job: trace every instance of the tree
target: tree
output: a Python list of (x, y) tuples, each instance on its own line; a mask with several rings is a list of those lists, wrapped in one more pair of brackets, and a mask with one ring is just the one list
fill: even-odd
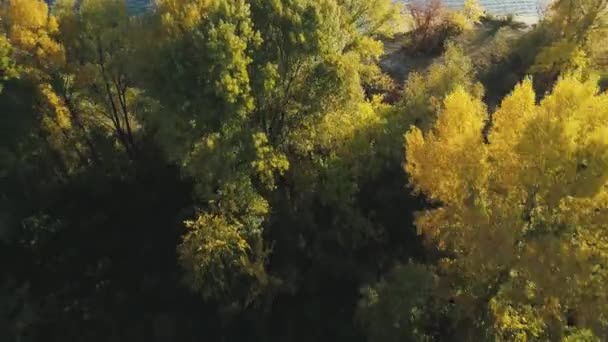
[(36, 0), (16, 0), (3, 6), (7, 36), (13, 48), (15, 61), (19, 66), (24, 81), (34, 84), (37, 89), (36, 113), (40, 124), (40, 134), (54, 152), (57, 161), (66, 174), (76, 173), (95, 164), (100, 167), (100, 159), (107, 159), (106, 167), (116, 167), (118, 159), (113, 153), (114, 141), (119, 141), (130, 157), (134, 155), (134, 132), (136, 128), (133, 121), (138, 96), (126, 74), (129, 49), (127, 45), (129, 19), (123, 2), (84, 1), (77, 12), (72, 1), (59, 1), (53, 14), (48, 13), (47, 3)]
[(392, 341), (433, 341), (432, 330), (433, 311), (428, 309), (432, 302), (432, 294), (435, 289), (435, 280), (432, 271), (423, 265), (415, 264), (409, 264), (396, 266), (386, 279), (371, 287), (364, 288), (357, 312), (357, 317), (360, 323), (366, 331), (369, 341), (387, 342)]
[(3, 87), (3, 83), (18, 76), (18, 71), (14, 60), (12, 55), (13, 51), (12, 47), (5, 35), (0, 35), (0, 83), (0, 93)]
[(448, 11), (444, 6), (442, 0), (433, 0), (428, 2), (418, 1), (409, 4), (409, 8), (410, 14), (413, 20), (413, 46), (418, 50), (425, 52), (432, 51), (442, 44), (445, 38), (447, 29), (446, 24), (448, 20)]
[(473, 29), (475, 25), (479, 24), (480, 20), (484, 13), (483, 9), (477, 0), (465, 0), (462, 10), (453, 12), (451, 16), (451, 22), (458, 30), (463, 31), (468, 31)]
[[(402, 6), (391, 0), (159, 0), (153, 11), (131, 17), (123, 0), (59, 0), (50, 7), (41, 0), (0, 0), (0, 328), (6, 340), (115, 340), (327, 341), (371, 341), (492, 340), (608, 340), (606, 281), (608, 181), (608, 96), (599, 92), (588, 70), (563, 78), (540, 104), (527, 80), (489, 116), (473, 62), (461, 46), (446, 39), (477, 26), (482, 11), (475, 0), (466, 1), (462, 11), (447, 11), (437, 0), (409, 7), (418, 26), (410, 35), (426, 53), (444, 52), (423, 72), (410, 74), (399, 102), (383, 98), (396, 85), (380, 70), (384, 39), (392, 37), (406, 21)], [(560, 9), (519, 49), (538, 47), (570, 37), (581, 46), (581, 60), (595, 67), (603, 14), (588, 0), (580, 8)], [(525, 57), (516, 73), (522, 75), (530, 61)], [(403, 191), (409, 180), (414, 192)]]
[(432, 54), (442, 50), (446, 41), (450, 38), (458, 35), (465, 31), (471, 30), (475, 25), (479, 23), (483, 14), (483, 10), (476, 0), (466, 0), (462, 10), (451, 10), (446, 8), (442, 0), (432, 0), (428, 1), (412, 1), (408, 4), (409, 12), (413, 22), (413, 28), (411, 34), (412, 44), (412, 48), (417, 51), (428, 54)]
[(62, 46), (52, 37), (57, 33), (58, 25), (56, 19), (49, 15), (48, 8), (45, 2), (34, 0), (13, 0), (0, 3), (0, 13), (3, 19), (2, 28), (13, 47), (15, 53), (15, 57), (20, 63), (28, 66), (28, 72), (38, 68), (47, 69), (52, 68), (62, 63), (64, 58)]
[(77, 11), (73, 0), (62, 0), (56, 4), (55, 10), (59, 23), (59, 38), (65, 48), (67, 59), (63, 67), (52, 74), (52, 88), (69, 114), (77, 139), (85, 142), (89, 158), (97, 162), (103, 157), (98, 144), (103, 146), (103, 140), (117, 141), (131, 160), (137, 156), (137, 116), (141, 110), (142, 96), (135, 86), (133, 78), (133, 33), (135, 27), (128, 15), (125, 1), (110, 1), (88, 0), (81, 2)]
[(581, 1), (562, 0), (554, 2), (551, 6), (545, 29), (547, 43), (537, 56), (535, 63), (531, 70), (536, 73), (544, 74), (554, 78), (561, 72), (579, 69), (596, 68), (602, 64), (602, 57), (605, 53), (605, 37), (607, 27), (606, 22), (608, 11), (608, 2), (604, 0), (587, 0)]
[(407, 24), (403, 14), (404, 8), (395, 4), (389, 0), (372, 1), (354, 0), (342, 0), (337, 3), (339, 3), (345, 15), (350, 16), (349, 20), (345, 22), (356, 30), (352, 34), (375, 37), (390, 37), (398, 32), (402, 32)]
[(448, 43), (444, 54), (433, 63), (423, 75), (416, 72), (410, 74), (404, 86), (404, 92), (402, 100), (395, 106), (403, 121), (399, 126), (399, 132), (405, 131), (409, 125), (414, 124), (426, 131), (432, 126), (436, 118), (436, 113), (441, 110), (444, 98), (460, 86), (480, 99), (483, 95), (483, 87), (475, 79), (475, 72), (472, 61), (464, 52), (462, 48), (454, 43)]
[[(139, 47), (150, 63), (142, 63), (142, 89), (158, 102), (157, 109), (141, 117), (144, 131), (154, 132), (156, 141), (196, 184), (196, 216), (178, 248), (186, 278), (192, 280), (223, 270), (221, 292), (210, 282), (188, 281), (194, 290), (207, 294), (218, 294), (222, 302), (248, 304), (252, 298), (263, 301), (264, 295), (302, 286), (297, 265), (308, 260), (329, 259), (333, 253), (342, 255), (333, 262), (340, 267), (351, 267), (352, 262), (347, 256), (368, 243), (379, 228), (357, 210), (358, 182), (364, 177), (371, 177), (378, 164), (368, 139), (381, 131), (380, 101), (365, 94), (366, 87), (386, 78), (376, 64), (383, 50), (377, 37), (389, 34), (397, 9), (388, 1), (314, 1), (300, 0), (278, 1), (184, 1), (160, 1), (157, 13), (150, 18), (153, 39)], [(225, 231), (243, 246), (238, 253), (222, 252), (235, 244), (207, 244), (211, 231), (204, 225), (213, 225), (219, 231)], [(252, 274), (251, 291), (241, 291), (236, 276)], [(192, 260), (210, 260), (200, 268)], [(207, 259), (206, 254), (227, 257)], [(195, 248), (199, 242), (210, 248)]]
[(475, 24), (479, 23), (484, 13), (484, 8), (480, 5), (478, 0), (465, 0), (462, 12), (469, 23)]
[(55, 17), (49, 15), (47, 5), (43, 2), (36, 0), (13, 0), (0, 4), (0, 13), (3, 19), (1, 30), (6, 33), (7, 42), (10, 46), (11, 55), (24, 83), (28, 83), (34, 86), (35, 91), (34, 101), (26, 106), (35, 106), (26, 110), (34, 110), (36, 126), (33, 131), (49, 148), (53, 156), (58, 173), (66, 175), (77, 162), (77, 155), (69, 149), (75, 145), (67, 139), (67, 133), (69, 122), (66, 112), (60, 104), (56, 95), (50, 89), (48, 74), (59, 67), (64, 61), (64, 51), (61, 45), (55, 38), (58, 29), (58, 25)]
[(441, 296), (455, 302), (455, 316), (463, 325), (461, 332), (467, 336), (480, 338), (488, 332), (496, 340), (561, 339), (569, 326), (589, 329), (601, 339), (606, 337), (606, 323), (603, 317), (607, 302), (602, 286), (606, 279), (605, 210), (608, 154), (606, 94), (599, 94), (595, 78), (583, 82), (573, 75), (559, 80), (552, 93), (537, 106), (530, 79), (519, 85), (492, 116), (493, 124), (486, 144), (482, 133), (487, 115), (482, 102), (460, 88), (445, 99), (444, 108), (432, 130), (426, 134), (414, 127), (406, 136), (406, 169), (415, 192), (424, 193), (438, 208), (422, 212), (415, 222), (419, 230), (444, 253), (439, 265)]

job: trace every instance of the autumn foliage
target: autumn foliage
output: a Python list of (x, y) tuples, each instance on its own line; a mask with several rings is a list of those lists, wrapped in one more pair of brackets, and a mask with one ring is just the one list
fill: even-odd
[[(447, 8), (438, 0), (400, 5), (391, 0), (158, 0), (148, 12), (134, 14), (123, 0), (58, 0), (50, 7), (41, 0), (0, 0), (0, 340), (10, 342), (61, 341), (375, 341), (608, 341), (608, 139), (608, 94), (600, 89), (607, 15), (606, 0), (556, 1), (546, 17), (534, 27), (486, 18), (477, 0), (464, 0), (462, 8)], [(404, 78), (385, 73), (396, 55)], [(517, 65), (516, 70), (501, 70), (504, 65)]]

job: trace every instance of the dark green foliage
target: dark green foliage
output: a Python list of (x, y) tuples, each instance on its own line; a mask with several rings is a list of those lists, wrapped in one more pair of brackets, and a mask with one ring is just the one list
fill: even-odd
[(431, 300), (431, 296), (436, 286), (433, 273), (423, 265), (407, 264), (409, 265), (398, 266), (393, 270), (386, 281), (381, 281), (373, 287), (362, 288), (362, 298), (359, 304), (358, 315), (361, 323), (369, 333), (369, 341), (432, 341), (432, 336), (428, 333), (433, 331), (432, 325), (434, 320)]

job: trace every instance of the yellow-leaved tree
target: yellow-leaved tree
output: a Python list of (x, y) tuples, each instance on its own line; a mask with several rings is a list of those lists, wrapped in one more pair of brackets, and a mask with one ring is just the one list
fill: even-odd
[(570, 74), (560, 79), (551, 94), (537, 105), (531, 80), (521, 82), (493, 115), (489, 132), (484, 136), (488, 116), (483, 102), (460, 88), (448, 96), (432, 130), (425, 133), (414, 127), (406, 136), (406, 171), (415, 192), (423, 194), (436, 204), (435, 208), (421, 213), (415, 222), (420, 232), (439, 249), (441, 256), (438, 265), (438, 297), (452, 302), (460, 330), (468, 338), (487, 338), (498, 341), (560, 340), (593, 333), (601, 340), (608, 338), (608, 296), (603, 284), (608, 280), (608, 94), (598, 92), (597, 79), (584, 80)]
[(63, 63), (64, 57), (64, 53), (60, 44), (55, 41), (53, 36), (57, 33), (58, 28), (58, 24), (54, 16), (50, 15), (47, 4), (43, 1), (31, 0), (11, 0), (0, 4), (0, 17), (4, 19), (0, 23), (1, 29), (6, 32), (8, 39), (12, 42), (16, 54), (22, 63), (28, 65), (28, 71), (32, 68), (49, 69), (53, 68)]
[(463, 6), (462, 10), (452, 12), (450, 18), (452, 23), (458, 30), (463, 31), (472, 30), (476, 24), (479, 24), (482, 17), (484, 13), (483, 7), (479, 4), (478, 0), (465, 0)]
[(606, 66), (606, 35), (608, 28), (608, 0), (555, 0), (549, 8), (548, 17), (542, 24), (548, 40), (536, 58), (535, 64), (530, 68), (533, 73), (549, 75), (556, 75), (565, 70), (604, 70)]

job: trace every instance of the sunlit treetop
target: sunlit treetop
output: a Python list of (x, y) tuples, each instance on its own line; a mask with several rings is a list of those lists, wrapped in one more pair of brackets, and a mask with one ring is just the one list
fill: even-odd
[(58, 25), (56, 18), (49, 14), (48, 6), (45, 2), (36, 0), (12, 0), (0, 5), (0, 15), (3, 19), (4, 30), (7, 32), (7, 36), (14, 46), (16, 55), (25, 63), (35, 66), (39, 65), (45, 68), (52, 68), (63, 63), (64, 57), (62, 46), (52, 37), (57, 33)]
[(406, 169), (414, 189), (436, 202), (439, 208), (423, 212), (416, 221), (419, 231), (449, 254), (442, 263), (451, 294), (464, 306), (476, 301), (487, 300), (490, 305), (479, 312), (464, 310), (473, 318), (488, 309), (492, 316), (494, 332), (501, 340), (513, 335), (522, 340), (563, 333), (567, 315), (574, 315), (580, 327), (592, 329), (599, 336), (605, 336), (606, 322), (600, 312), (605, 312), (608, 299), (601, 289), (608, 276), (604, 269), (608, 262), (607, 208), (608, 190), (608, 95), (598, 92), (597, 79), (582, 81), (573, 75), (560, 80), (551, 94), (537, 105), (530, 80), (519, 85), (492, 116), (492, 125), (486, 143), (483, 136), (486, 114), (481, 102), (460, 89), (446, 98), (444, 108), (431, 131), (425, 134), (415, 127), (406, 136)]
[(560, 0), (552, 3), (548, 12), (548, 17), (544, 23), (549, 41), (549, 45), (541, 50), (532, 69), (533, 72), (548, 73), (558, 73), (564, 71), (595, 69), (606, 67), (606, 62), (604, 57), (606, 50), (606, 35), (608, 27), (608, 0)]

